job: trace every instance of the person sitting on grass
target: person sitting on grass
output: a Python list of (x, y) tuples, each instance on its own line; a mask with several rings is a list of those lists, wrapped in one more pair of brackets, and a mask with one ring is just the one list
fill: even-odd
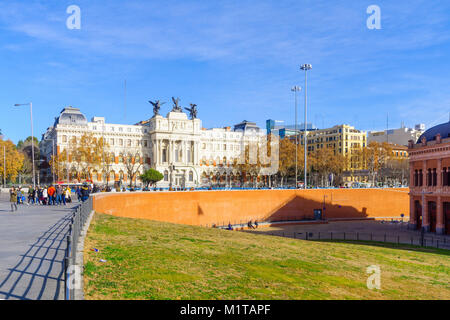
[(228, 225), (227, 231), (228, 230), (233, 230), (233, 228), (230, 222)]
[(256, 219), (254, 223), (255, 229), (258, 228), (258, 223)]
[(255, 229), (255, 227), (253, 225), (251, 219), (248, 223), (248, 228), (251, 229)]

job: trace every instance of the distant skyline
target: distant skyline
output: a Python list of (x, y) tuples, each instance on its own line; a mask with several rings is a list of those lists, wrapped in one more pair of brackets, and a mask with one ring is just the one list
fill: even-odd
[[(304, 88), (304, 74), (300, 69), (300, 64), (309, 63), (314, 67), (308, 74), (308, 121), (320, 128), (341, 124), (348, 124), (365, 131), (386, 129), (386, 118), (389, 113), (389, 128), (425, 123), (427, 127), (449, 121), (450, 103), (449, 77), (450, 71), (450, 3), (434, 0), (365, 1), (337, 0), (256, 1), (250, 0), (228, 1), (155, 1), (119, 0), (99, 1), (75, 0), (67, 1), (0, 1), (0, 128), (4, 136), (16, 143), (31, 134), (28, 107), (14, 108), (13, 104), (33, 102), (34, 133), (39, 139), (65, 106), (78, 107), (87, 117), (102, 116), (110, 123), (133, 124), (152, 116), (152, 108), (148, 101), (157, 99), (168, 102), (160, 109), (163, 116), (171, 109), (171, 96), (180, 97), (181, 107), (198, 104), (199, 116), (206, 128), (231, 126), (247, 119), (265, 128), (265, 119), (284, 120), (285, 124), (294, 124), (294, 95), (291, 89), (295, 84)], [(367, 7), (375, 4), (381, 8), (381, 30), (369, 30), (366, 25)], [(69, 5), (77, 5), (81, 10), (81, 30), (69, 30), (66, 25)], [(298, 123), (303, 122), (303, 90), (298, 95)], [(126, 111), (124, 85), (127, 80)]]

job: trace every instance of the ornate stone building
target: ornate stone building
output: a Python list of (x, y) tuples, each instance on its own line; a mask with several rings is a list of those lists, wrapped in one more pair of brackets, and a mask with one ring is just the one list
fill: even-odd
[[(153, 168), (159, 171), (164, 175), (164, 179), (158, 183), (157, 187), (191, 187), (206, 186), (213, 182), (228, 186), (240, 180), (232, 165), (234, 159), (238, 159), (246, 143), (258, 137), (264, 136), (264, 132), (250, 122), (244, 121), (232, 129), (229, 127), (223, 128), (203, 129), (201, 120), (191, 113), (191, 120), (177, 105), (164, 117), (159, 114), (159, 104), (152, 118), (133, 125), (109, 124), (101, 117), (94, 117), (90, 123), (78, 108), (68, 107), (64, 108), (52, 127), (48, 128), (40, 144), (41, 152), (47, 160), (51, 158), (53, 152), (58, 153), (65, 152), (71, 148), (71, 144), (85, 134), (92, 134), (96, 139), (103, 138), (107, 144), (105, 152), (111, 160), (106, 170), (105, 164), (89, 168), (88, 172), (79, 172), (71, 159), (68, 160), (59, 180), (73, 182), (79, 182), (85, 180), (90, 180), (95, 183), (105, 184), (108, 179), (109, 184), (119, 181), (123, 183), (129, 183), (129, 178), (127, 174), (126, 159), (130, 158), (139, 167), (137, 176), (149, 168)], [(45, 173), (48, 181), (52, 175), (48, 169)], [(135, 184), (140, 185), (139, 179)]]
[(409, 144), (410, 166), (410, 227), (413, 229), (422, 229), (427, 232), (435, 232), (438, 234), (450, 234), (450, 122), (433, 127), (428, 130), (421, 136), (417, 142), (411, 140)]

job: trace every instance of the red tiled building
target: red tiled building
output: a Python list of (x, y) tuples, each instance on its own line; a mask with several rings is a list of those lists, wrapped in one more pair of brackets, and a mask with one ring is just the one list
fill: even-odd
[(450, 122), (433, 127), (426, 131), (419, 139), (416, 143), (410, 141), (408, 150), (410, 157), (410, 228), (415, 229), (422, 229), (426, 232), (434, 232), (438, 234), (450, 234)]

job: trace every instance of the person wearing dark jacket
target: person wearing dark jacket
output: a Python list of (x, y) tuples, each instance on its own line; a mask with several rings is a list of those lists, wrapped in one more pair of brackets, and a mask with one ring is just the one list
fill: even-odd
[(86, 184), (82, 186), (80, 191), (81, 195), (81, 199), (83, 203), (84, 202), (89, 198), (89, 188)]

